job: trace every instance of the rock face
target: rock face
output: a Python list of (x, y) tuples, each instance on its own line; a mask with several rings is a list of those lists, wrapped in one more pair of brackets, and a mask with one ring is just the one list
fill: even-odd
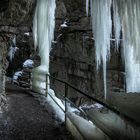
[[(92, 38), (92, 34), (90, 20), (90, 15), (88, 18), (86, 15), (86, 6), (86, 1), (76, 0), (68, 0), (70, 1), (64, 0), (58, 0), (57, 2), (56, 21), (56, 26), (55, 39), (57, 40), (57, 44), (54, 44), (55, 47), (52, 49), (51, 56), (50, 67), (50, 71), (53, 76), (64, 80), (70, 83), (79, 89), (91, 95), (101, 98), (104, 96), (102, 67), (99, 68), (101, 69), (97, 72), (96, 68), (95, 55), (94, 41)], [(118, 78), (118, 75), (121, 75), (121, 71), (122, 71), (121, 67), (120, 56), (112, 50), (112, 54), (113, 52), (112, 58), (108, 64), (107, 77), (108, 88), (107, 91), (110, 92), (114, 89), (113, 88), (117, 86), (119, 88), (122, 81), (123, 80)], [(53, 85), (56, 90), (56, 93), (63, 93), (65, 87), (61, 84), (52, 80)], [(72, 98), (74, 97), (81, 96), (71, 89), (69, 89), (69, 93)], [(61, 25), (66, 19), (68, 22), (68, 27), (62, 28)]]
[(1, 111), (1, 107), (5, 106), (6, 102), (5, 93), (5, 72), (7, 65), (6, 67), (6, 62), (7, 50), (10, 45), (10, 41), (12, 37), (16, 34), (21, 34), (25, 32), (30, 31), (32, 23), (32, 19), (34, 10), (35, 0), (21, 0), (23, 1), (17, 0), (13, 0), (11, 1), (7, 0), (3, 0), (1, 1), (0, 2), (0, 82), (1, 80), (0, 89), (0, 105), (1, 103), (0, 109)]
[(5, 91), (5, 70), (4, 69), (5, 65), (3, 64), (6, 64), (6, 59), (5, 58), (7, 57), (2, 57), (5, 55), (6, 51), (6, 44), (3, 43), (1, 47), (2, 40), (0, 37), (0, 112), (1, 114), (2, 110), (7, 108), (6, 100)]

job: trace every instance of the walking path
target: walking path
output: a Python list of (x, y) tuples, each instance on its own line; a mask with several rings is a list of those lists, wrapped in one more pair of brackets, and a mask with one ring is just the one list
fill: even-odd
[(13, 85), (7, 84), (6, 93), (8, 98), (8, 102), (9, 108), (8, 106), (8, 111), (3, 114), (0, 115), (0, 140), (71, 140), (73, 139), (70, 134), (66, 131), (65, 126), (65, 125), (61, 123), (57, 120), (55, 120), (53, 112), (51, 110), (51, 106), (50, 108), (49, 104), (47, 109), (43, 108), (35, 98), (25, 92), (24, 90), (17, 87)]

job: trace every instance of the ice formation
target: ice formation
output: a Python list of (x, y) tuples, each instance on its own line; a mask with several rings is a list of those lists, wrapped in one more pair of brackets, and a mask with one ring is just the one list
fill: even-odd
[[(108, 59), (110, 56), (110, 39), (112, 35), (111, 6), (113, 5), (113, 19), (115, 35), (116, 47), (118, 49), (120, 39), (120, 35), (122, 31), (123, 42), (124, 58), (125, 62), (126, 82), (126, 88), (127, 92), (140, 92), (140, 57), (140, 38), (139, 40), (140, 34), (140, 1), (138, 0), (133, 1), (131, 0), (124, 0), (126, 1), (118, 0), (90, 0), (91, 14), (92, 23), (93, 35), (95, 39), (96, 55), (97, 65), (97, 69), (102, 62), (103, 64), (104, 81), (105, 99), (106, 97), (106, 63)], [(86, 0), (86, 11), (88, 14), (88, 6), (89, 2), (90, 1)]]
[(86, 13), (88, 17), (89, 5), (89, 0), (86, 0)]
[(95, 45), (97, 68), (97, 70), (99, 66), (102, 62), (103, 64), (103, 72), (104, 82), (104, 86), (105, 100), (106, 98), (106, 63), (108, 59), (110, 56), (110, 39), (112, 32), (112, 28), (111, 11), (111, 0), (92, 0), (90, 1), (91, 7), (91, 11), (92, 25), (93, 35), (95, 39)]
[(46, 67), (46, 72), (50, 71), (49, 70), (49, 54), (51, 47), (51, 43), (53, 39), (54, 35), (55, 19), (55, 6), (56, 8), (55, 0), (38, 0), (34, 18), (33, 26), (34, 44), (36, 45), (34, 46), (39, 48), (39, 54), (41, 58), (41, 66)]
[(13, 59), (17, 50), (20, 48), (16, 47), (16, 35), (15, 35), (11, 43), (12, 43), (10, 47), (8, 52), (8, 56), (11, 62), (12, 62)]
[(18, 79), (22, 74), (23, 72), (22, 71), (18, 71), (14, 73), (13, 78), (13, 83), (18, 84), (20, 83), (18, 83)]
[[(114, 7), (119, 10), (118, 11), (119, 16), (122, 28), (123, 39), (124, 53), (125, 63), (126, 81), (126, 88), (127, 92), (140, 92), (140, 53), (140, 14), (140, 1), (138, 0), (132, 1), (134, 0), (125, 0), (123, 3), (121, 0), (117, 0), (115, 5)], [(119, 30), (119, 26), (116, 26), (117, 30)]]

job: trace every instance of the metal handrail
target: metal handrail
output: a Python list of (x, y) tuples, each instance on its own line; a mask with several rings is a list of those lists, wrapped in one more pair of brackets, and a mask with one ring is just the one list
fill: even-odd
[[(96, 102), (108, 109), (113, 112), (124, 117), (125, 117), (125, 118), (130, 120), (136, 124), (140, 124), (132, 118), (126, 115), (115, 108), (110, 106), (106, 103), (102, 101), (101, 101), (98, 99), (82, 91), (78, 89), (72, 85), (68, 83), (67, 82), (54, 77), (49, 74), (46, 75), (48, 79), (48, 76), (53, 79), (60, 82), (61, 83), (65, 84), (65, 87), (68, 87), (66, 88), (70, 87), (78, 92), (88, 98), (91, 99)], [(67, 98), (67, 93), (65, 93), (65, 98)]]
[[(106, 103), (102, 101), (101, 101), (98, 99), (78, 89), (72, 85), (67, 82), (54, 77), (49, 74), (46, 74), (46, 81), (48, 81), (48, 77), (55, 80), (56, 81), (57, 81), (64, 84), (65, 86), (65, 96), (64, 94), (65, 104), (65, 110), (59, 105), (51, 95), (52, 94), (48, 93), (47, 88), (45, 88), (47, 89), (41, 88), (41, 90), (45, 90), (50, 96), (53, 100), (62, 110), (65, 114), (66, 115), (67, 109), (67, 105), (66, 101), (67, 102), (73, 103), (68, 99), (67, 94), (68, 96), (68, 87), (69, 87), (80, 93), (82, 95), (83, 95), (88, 98), (91, 99), (96, 102), (108, 109), (117, 114), (120, 115), (125, 116), (123, 117), (127, 118), (137, 124), (139, 123), (137, 122), (133, 119), (128, 116), (127, 116), (123, 113), (122, 113), (118, 110), (115, 108), (110, 106)], [(72, 104), (75, 107), (80, 111), (81, 111), (81, 112), (87, 119), (87, 116), (85, 116), (85, 112), (82, 110), (83, 111), (79, 110), (79, 108), (75, 106), (77, 105)], [(42, 94), (38, 93), (41, 95), (45, 96), (45, 94)], [(47, 85), (45, 86), (47, 87)], [(47, 83), (48, 85), (48, 82)]]
[(78, 92), (83, 95), (90, 99), (91, 99), (96, 102), (100, 104), (110, 110), (118, 114), (121, 114), (118, 110), (114, 108), (109, 106), (109, 105), (105, 103), (90, 95), (78, 89), (72, 85), (64, 81), (54, 77), (48, 74), (46, 75), (53, 79), (62, 83), (68, 86), (69, 87), (70, 87)]

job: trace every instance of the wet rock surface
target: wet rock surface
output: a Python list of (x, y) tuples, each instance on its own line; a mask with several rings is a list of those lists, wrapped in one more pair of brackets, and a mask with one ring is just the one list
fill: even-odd
[(7, 92), (8, 102), (9, 106), (8, 111), (0, 115), (0, 140), (71, 140), (73, 139), (69, 133), (67, 131), (64, 124), (60, 123), (58, 120), (56, 121), (49, 105), (48, 106), (47, 110), (42, 107), (37, 100), (36, 100), (30, 95), (26, 93), (25, 92), (25, 91), (18, 88), (12, 85), (8, 85), (7, 88)]

